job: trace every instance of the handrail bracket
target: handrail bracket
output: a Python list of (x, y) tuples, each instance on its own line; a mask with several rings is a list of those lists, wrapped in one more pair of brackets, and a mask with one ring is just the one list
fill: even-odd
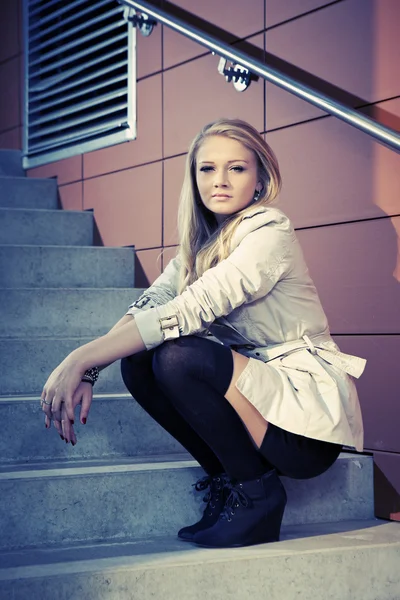
[[(252, 79), (259, 79), (256, 77), (246, 68), (236, 63), (231, 63), (234, 65), (226, 68), (227, 60), (226, 58), (220, 57), (218, 68), (218, 72), (225, 77), (227, 82), (232, 82), (235, 89), (240, 92), (244, 91), (248, 88), (250, 84)], [(215, 55), (215, 51), (211, 54)]]
[(123, 18), (133, 26), (139, 29), (140, 33), (145, 37), (150, 36), (154, 28), (157, 24), (156, 20), (149, 17), (146, 13), (142, 12), (138, 12), (133, 8), (126, 6), (125, 5), (123, 13)]

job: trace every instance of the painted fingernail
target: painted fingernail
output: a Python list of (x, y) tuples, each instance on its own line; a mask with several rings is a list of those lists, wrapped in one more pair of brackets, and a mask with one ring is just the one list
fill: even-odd
[(82, 423), (85, 424), (86, 424), (87, 420), (87, 418), (82, 418)]
[(71, 441), (71, 444), (74, 446), (76, 443), (77, 442)]
[(71, 424), (73, 425), (74, 424), (74, 420), (71, 420)]
[(65, 439), (60, 433), (60, 437), (63, 441)]
[(68, 445), (68, 440), (66, 438), (65, 440)]

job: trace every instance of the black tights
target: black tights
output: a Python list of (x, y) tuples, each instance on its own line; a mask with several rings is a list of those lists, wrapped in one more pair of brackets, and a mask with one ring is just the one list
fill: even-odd
[(255, 445), (238, 415), (224, 396), (231, 382), (233, 371), (232, 351), (227, 347), (203, 338), (188, 336), (164, 343), (153, 351), (146, 351), (124, 358), (121, 362), (122, 377), (129, 391), (146, 412), (187, 449), (209, 475), (225, 472), (232, 478), (245, 481), (256, 478), (275, 467), (280, 474), (299, 479), (314, 477), (324, 472), (334, 463), (342, 449), (342, 445), (308, 438), (286, 431), (270, 423), (259, 450)]
[(225, 471), (231, 478), (245, 481), (259, 477), (272, 468), (255, 446), (240, 418), (224, 396), (231, 382), (233, 371), (233, 357), (229, 348), (206, 339), (193, 336), (186, 336), (163, 344), (154, 350), (146, 351), (127, 357), (121, 361), (121, 369), (123, 380), (129, 391), (146, 412), (187, 449), (209, 475), (215, 475)]

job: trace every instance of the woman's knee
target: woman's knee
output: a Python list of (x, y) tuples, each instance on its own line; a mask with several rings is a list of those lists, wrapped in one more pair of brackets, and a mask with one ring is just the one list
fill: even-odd
[(156, 378), (161, 384), (175, 388), (178, 382), (182, 385), (184, 381), (188, 384), (197, 380), (204, 380), (214, 387), (217, 391), (225, 393), (231, 380), (233, 369), (233, 362), (231, 350), (227, 347), (197, 336), (186, 336), (171, 341), (165, 342), (155, 350), (153, 361), (153, 372)]
[(177, 382), (189, 381), (191, 379), (195, 379), (202, 378), (204, 361), (205, 360), (203, 340), (194, 336), (186, 336), (165, 342), (156, 348), (154, 353), (152, 365), (154, 374), (157, 381), (165, 386), (171, 385), (175, 387)]
[(179, 340), (171, 340), (163, 343), (155, 349), (152, 361), (152, 369), (157, 381), (162, 382), (170, 379), (170, 375), (175, 373), (174, 377), (176, 377), (180, 368), (183, 357), (182, 348), (180, 347)]

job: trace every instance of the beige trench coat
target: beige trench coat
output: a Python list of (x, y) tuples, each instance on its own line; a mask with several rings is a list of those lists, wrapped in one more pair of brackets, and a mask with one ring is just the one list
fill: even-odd
[(127, 314), (133, 314), (146, 348), (151, 349), (169, 339), (183, 335), (206, 335), (211, 333), (218, 341), (233, 348), (251, 359), (235, 385), (268, 421), (286, 430), (311, 438), (344, 444), (361, 451), (363, 447), (363, 427), (358, 397), (353, 378), (361, 376), (366, 360), (340, 353), (330, 334), (327, 320), (305, 262), (302, 251), (290, 221), (281, 211), (274, 207), (255, 207), (253, 212), (240, 223), (232, 239), (230, 255), (216, 266), (209, 269), (182, 293), (178, 295), (179, 256), (170, 262), (163, 273), (143, 295), (129, 307)]

